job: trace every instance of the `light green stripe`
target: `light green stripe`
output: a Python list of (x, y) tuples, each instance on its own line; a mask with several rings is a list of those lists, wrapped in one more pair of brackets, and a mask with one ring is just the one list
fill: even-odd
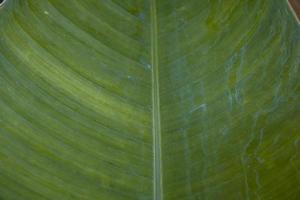
[(153, 118), (153, 151), (154, 155), (153, 163), (154, 161), (153, 168), (154, 178), (153, 182), (154, 186), (154, 199), (159, 200), (163, 199), (163, 195), (162, 172), (162, 168), (161, 137), (161, 126), (160, 115), (159, 82), (159, 73), (158, 50), (157, 21), (156, 4), (156, 0), (151, 0), (151, 9), (150, 13), (151, 17), (151, 56), (152, 78), (152, 98), (153, 100), (152, 104), (153, 114), (152, 112)]

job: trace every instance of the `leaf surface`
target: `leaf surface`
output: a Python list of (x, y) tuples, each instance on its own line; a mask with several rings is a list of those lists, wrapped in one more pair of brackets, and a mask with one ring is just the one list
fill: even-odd
[(0, 200), (38, 200), (43, 199), (68, 200), (127, 200), (138, 199), (142, 200), (253, 199), (300, 199), (300, 162), (299, 151), (300, 145), (300, 29), (286, 1), (272, 0), (219, 1), (213, 0), (114, 0), (65, 1), (51, 0), (35, 1), (6, 0), (0, 8)]

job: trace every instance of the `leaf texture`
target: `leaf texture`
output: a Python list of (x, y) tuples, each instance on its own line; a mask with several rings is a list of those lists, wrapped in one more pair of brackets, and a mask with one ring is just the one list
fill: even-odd
[(300, 123), (300, 28), (285, 0), (228, 0), (224, 1), (210, 0), (61, 0), (6, 0), (0, 8), (0, 199), (7, 200), (97, 200), (140, 200), (261, 199), (296, 200), (300, 198)]

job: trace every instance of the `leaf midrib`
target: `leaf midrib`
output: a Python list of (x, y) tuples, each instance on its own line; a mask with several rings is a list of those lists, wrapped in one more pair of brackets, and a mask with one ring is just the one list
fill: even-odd
[(152, 109), (153, 125), (152, 129), (153, 139), (153, 179), (154, 177), (153, 184), (153, 198), (156, 200), (162, 200), (163, 198), (162, 172), (162, 164), (161, 159), (162, 161), (161, 146), (161, 133), (160, 110), (159, 88), (158, 57), (158, 47), (157, 24), (156, 1), (157, 0), (151, 0), (150, 4), (150, 17), (151, 23), (150, 21), (151, 37), (151, 56), (152, 78)]

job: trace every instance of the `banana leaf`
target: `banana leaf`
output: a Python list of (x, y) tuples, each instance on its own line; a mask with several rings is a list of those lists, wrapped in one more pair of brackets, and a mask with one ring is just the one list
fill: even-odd
[(283, 0), (87, 0), (2, 0), (0, 8), (0, 200), (7, 200), (182, 200), (248, 200), (257, 199), (300, 200), (300, 27), (287, 2)]

